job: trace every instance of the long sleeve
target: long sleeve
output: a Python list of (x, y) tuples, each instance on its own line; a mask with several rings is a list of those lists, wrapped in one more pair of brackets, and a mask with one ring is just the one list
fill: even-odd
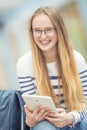
[(26, 54), (19, 59), (17, 63), (17, 75), (20, 89), (22, 93), (22, 94), (26, 94), (24, 93), (28, 94), (32, 95), (30, 94), (35, 94), (35, 90), (36, 92), (35, 87), (35, 79), (33, 73), (32, 69), (33, 71), (32, 65), (31, 58), (29, 53)]
[[(85, 61), (81, 54), (77, 52), (75, 52), (76, 58), (76, 62), (79, 75), (81, 80), (83, 91), (83, 93), (87, 100), (87, 66)], [(71, 112), (73, 115), (75, 119), (74, 125), (75, 124), (81, 121), (83, 118), (87, 116), (87, 107), (81, 112), (73, 111)]]

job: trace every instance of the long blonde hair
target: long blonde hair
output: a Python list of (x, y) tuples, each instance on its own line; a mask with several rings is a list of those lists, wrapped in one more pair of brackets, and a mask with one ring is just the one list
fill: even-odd
[[(32, 55), (33, 63), (35, 71), (35, 77), (37, 85), (37, 88), (39, 95), (47, 95), (52, 97), (56, 106), (59, 107), (60, 105), (59, 100), (56, 95), (52, 87), (51, 82), (50, 82), (48, 73), (44, 57), (39, 47), (35, 44), (32, 32), (32, 22), (34, 18), (35, 17), (40, 14), (45, 14), (49, 17), (53, 24), (56, 29), (56, 30), (58, 37), (57, 55), (57, 66), (59, 66), (59, 70), (62, 81), (62, 87), (64, 95), (64, 99), (69, 111), (74, 110), (82, 110), (80, 106), (84, 106), (79, 104), (86, 102), (84, 97), (81, 83), (77, 70), (74, 58), (73, 52), (67, 32), (63, 21), (62, 18), (59, 13), (57, 9), (50, 7), (44, 7), (36, 10), (34, 14), (32, 16), (29, 23), (29, 33), (31, 41), (32, 53)], [(59, 83), (58, 86), (59, 88)]]

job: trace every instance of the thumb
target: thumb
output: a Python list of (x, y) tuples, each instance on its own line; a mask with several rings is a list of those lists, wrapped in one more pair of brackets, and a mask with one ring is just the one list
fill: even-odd
[(24, 109), (26, 114), (28, 114), (32, 112), (27, 105), (24, 105)]

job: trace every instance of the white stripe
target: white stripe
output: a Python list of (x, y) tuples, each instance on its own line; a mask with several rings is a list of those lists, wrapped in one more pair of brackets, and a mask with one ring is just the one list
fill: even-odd
[(82, 87), (84, 88), (82, 89), (87, 91), (87, 87)]
[(33, 90), (30, 90), (26, 92), (23, 92), (23, 94), (31, 94), (35, 92), (34, 88)]
[(78, 75), (81, 77), (82, 77), (86, 75), (87, 75), (87, 71), (85, 71), (85, 72)]
[(81, 78), (81, 81), (86, 81), (87, 84), (87, 77), (83, 77), (85, 78)]
[[(57, 95), (58, 93), (58, 89), (54, 89), (54, 91)], [(60, 90), (60, 94), (63, 94), (63, 90), (61, 88)]]
[[(56, 85), (57, 87), (58, 83), (58, 80), (56, 79), (52, 80), (54, 79), (51, 79), (51, 82), (53, 86)], [(61, 79), (60, 81), (60, 85), (62, 85)]]
[(34, 86), (28, 86), (30, 87), (26, 87), (20, 88), (24, 91), (30, 89), (35, 89)]
[[(82, 82), (82, 86), (84, 86), (82, 87), (87, 86), (87, 82)], [(87, 87), (86, 87), (86, 88), (87, 88)]]
[(29, 86), (34, 85), (32, 82), (31, 80), (31, 82), (19, 83), (20, 87), (26, 86), (29, 85)]

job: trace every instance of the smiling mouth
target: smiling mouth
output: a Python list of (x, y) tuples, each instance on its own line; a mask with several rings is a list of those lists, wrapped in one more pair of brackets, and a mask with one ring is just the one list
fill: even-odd
[(41, 42), (41, 44), (46, 45), (50, 43), (50, 41), (45, 41), (47, 42)]

